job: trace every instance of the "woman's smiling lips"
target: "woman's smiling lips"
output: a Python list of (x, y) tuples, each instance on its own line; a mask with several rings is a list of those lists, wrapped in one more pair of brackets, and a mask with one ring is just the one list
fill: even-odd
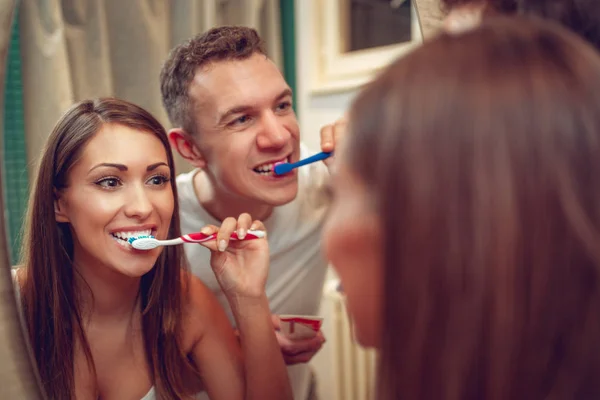
[(130, 237), (147, 236), (155, 236), (157, 230), (155, 225), (141, 225), (139, 226), (134, 226), (122, 227), (115, 229), (111, 230), (110, 235), (121, 248), (133, 251), (135, 251), (128, 241)]

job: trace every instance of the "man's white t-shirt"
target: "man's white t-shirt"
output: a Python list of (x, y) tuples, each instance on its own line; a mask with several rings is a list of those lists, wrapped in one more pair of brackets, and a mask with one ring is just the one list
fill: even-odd
[[(327, 263), (322, 254), (320, 247), (322, 227), (329, 203), (323, 189), (329, 174), (326, 166), (321, 161), (297, 169), (298, 177), (298, 195), (292, 202), (275, 208), (270, 216), (263, 222), (267, 230), (270, 253), (270, 264), (266, 290), (272, 314), (293, 314), (314, 315), (318, 313), (326, 271)], [(221, 225), (200, 204), (194, 190), (193, 179), (198, 170), (177, 176), (177, 182), (182, 233), (198, 232), (204, 226), (208, 224)], [(235, 323), (229, 306), (209, 265), (210, 251), (200, 245), (184, 244), (185, 253), (192, 272), (197, 276), (213, 291), (224, 308), (231, 322)], [(310, 371), (307, 364), (299, 364), (288, 368), (295, 400), (304, 400), (308, 394), (310, 379)], [(301, 158), (311, 156), (303, 145), (301, 149)]]

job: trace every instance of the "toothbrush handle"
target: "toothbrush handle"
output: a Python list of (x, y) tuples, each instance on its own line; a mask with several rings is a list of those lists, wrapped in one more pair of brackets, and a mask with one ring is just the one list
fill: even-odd
[(295, 168), (298, 167), (318, 161), (323, 160), (331, 156), (333, 152), (322, 152), (306, 158), (295, 163), (290, 164)]
[(158, 241), (162, 246), (172, 245), (176, 245), (181, 244), (185, 242), (181, 237), (177, 238), (168, 240), (164, 240)]
[(184, 243), (200, 243), (211, 240), (216, 238), (216, 234), (208, 235), (199, 232), (195, 233), (192, 233), (184, 235), (180, 237)]
[[(197, 233), (192, 233), (180, 236), (180, 239), (185, 243), (201, 243), (212, 240), (216, 239), (217, 235), (215, 234), (207, 235), (198, 231)], [(249, 230), (243, 240), (248, 240), (261, 238), (265, 236), (265, 232), (259, 231)], [(233, 232), (230, 237), (233, 240), (240, 240), (237, 235), (237, 232)]]

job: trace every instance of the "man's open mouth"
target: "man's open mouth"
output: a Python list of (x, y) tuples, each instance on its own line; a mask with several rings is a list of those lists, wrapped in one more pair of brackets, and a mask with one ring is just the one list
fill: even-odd
[(261, 175), (274, 175), (274, 169), (275, 165), (282, 163), (289, 163), (290, 156), (287, 156), (287, 157), (279, 161), (262, 164), (254, 168), (253, 167), (253, 171)]

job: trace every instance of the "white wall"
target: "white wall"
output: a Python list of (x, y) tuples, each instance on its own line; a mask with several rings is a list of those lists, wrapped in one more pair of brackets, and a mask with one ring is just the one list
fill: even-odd
[(311, 149), (319, 150), (319, 132), (321, 127), (326, 124), (333, 123), (336, 119), (340, 118), (348, 107), (356, 91), (326, 94), (311, 94), (310, 89), (312, 64), (317, 56), (316, 51), (311, 45), (313, 33), (316, 29), (316, 22), (312, 9), (313, 1), (305, 0), (295, 0), (296, 54), (296, 71), (297, 79), (296, 98), (299, 121), (303, 140)]

